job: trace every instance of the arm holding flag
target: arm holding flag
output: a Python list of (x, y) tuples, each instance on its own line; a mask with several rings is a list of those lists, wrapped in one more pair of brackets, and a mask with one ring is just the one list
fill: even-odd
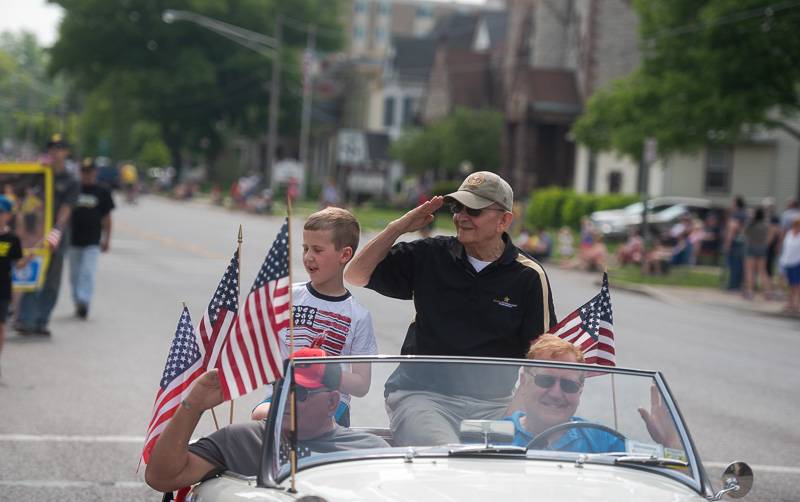
[(217, 369), (212, 369), (201, 376), (193, 385), (187, 397), (183, 400), (153, 448), (145, 473), (145, 480), (153, 489), (164, 492), (175, 490), (198, 482), (217, 467), (203, 458), (188, 451), (188, 444), (201, 416), (204, 411), (222, 403), (223, 398)]

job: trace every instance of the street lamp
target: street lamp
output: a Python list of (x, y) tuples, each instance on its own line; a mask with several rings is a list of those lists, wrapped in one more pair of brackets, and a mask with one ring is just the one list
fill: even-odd
[(272, 58), (272, 73), (270, 95), (267, 155), (270, 180), (272, 185), (272, 170), (274, 166), (277, 141), (277, 123), (279, 103), (281, 63), (280, 55), (282, 42), (281, 27), (281, 16), (277, 16), (275, 37), (271, 37), (237, 26), (189, 11), (175, 10), (164, 10), (162, 20), (169, 24), (179, 21), (191, 22), (214, 32), (260, 54)]

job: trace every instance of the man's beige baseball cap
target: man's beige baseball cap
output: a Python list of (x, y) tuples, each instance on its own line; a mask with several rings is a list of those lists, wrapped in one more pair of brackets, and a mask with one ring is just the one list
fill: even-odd
[(463, 182), (457, 191), (446, 195), (445, 198), (451, 198), (470, 208), (479, 209), (487, 207), (493, 203), (496, 203), (504, 209), (508, 211), (512, 211), (513, 201), (513, 191), (510, 185), (498, 175), (494, 173), (486, 171), (481, 171), (470, 174)]

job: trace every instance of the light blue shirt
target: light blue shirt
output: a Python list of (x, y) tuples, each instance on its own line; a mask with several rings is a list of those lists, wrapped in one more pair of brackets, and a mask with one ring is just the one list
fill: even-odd
[[(551, 446), (551, 450), (584, 453), (602, 453), (626, 451), (625, 443), (617, 436), (598, 429), (583, 429), (573, 428), (566, 430), (560, 438)], [(524, 412), (518, 411), (503, 419), (513, 422), (515, 429), (513, 444), (517, 446), (526, 446), (535, 437), (522, 426), (520, 419), (525, 416)], [(579, 417), (573, 416), (570, 421), (587, 422)]]

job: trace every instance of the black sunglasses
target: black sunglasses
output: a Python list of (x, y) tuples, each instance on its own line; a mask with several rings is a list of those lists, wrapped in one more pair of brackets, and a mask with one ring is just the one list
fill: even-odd
[(325, 388), (314, 389), (310, 389), (298, 385), (295, 388), (295, 392), (296, 398), (298, 402), (303, 402), (313, 395), (325, 392), (329, 392), (331, 391)]
[(477, 217), (481, 215), (484, 210), (490, 210), (494, 211), (507, 212), (503, 209), (497, 208), (488, 208), (476, 209), (468, 207), (459, 202), (454, 200), (450, 200), (446, 205), (449, 212), (454, 215), (460, 213), (465, 208), (467, 215), (473, 217)]
[(534, 383), (539, 387), (549, 389), (555, 385), (556, 381), (558, 381), (562, 391), (567, 394), (573, 394), (578, 392), (582, 388), (582, 383), (577, 381), (549, 375), (542, 374), (534, 375)]

